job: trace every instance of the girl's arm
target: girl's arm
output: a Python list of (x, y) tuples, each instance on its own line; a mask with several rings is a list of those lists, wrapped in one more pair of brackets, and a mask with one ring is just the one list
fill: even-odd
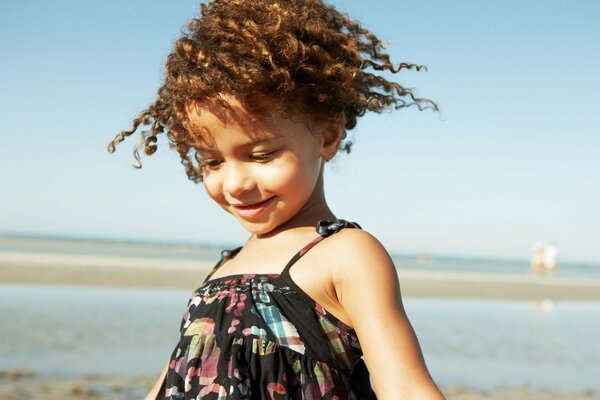
[(433, 400), (445, 398), (432, 379), (425, 364), (417, 338), (404, 310), (397, 273), (391, 258), (381, 244), (371, 235), (361, 230), (349, 229), (344, 231), (344, 240), (337, 240), (335, 245), (340, 247), (335, 254), (343, 254), (333, 272), (333, 281), (338, 299), (359, 339), (377, 396), (382, 399)]
[(168, 370), (169, 362), (167, 362), (167, 363), (156, 382), (155, 382), (153, 386), (145, 397), (144, 400), (154, 400), (157, 398), (158, 392), (160, 388)]

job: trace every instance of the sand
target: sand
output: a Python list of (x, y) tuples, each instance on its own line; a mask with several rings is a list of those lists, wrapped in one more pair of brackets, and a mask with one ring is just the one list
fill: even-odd
[[(70, 254), (34, 253), (0, 251), (0, 282), (12, 282), (50, 284), (77, 284), (130, 286), (195, 289), (212, 267), (212, 263), (208, 262), (151, 258), (76, 255)], [(400, 270), (398, 274), (404, 296), (424, 297), (524, 299), (600, 299), (600, 280), (591, 280), (550, 276), (515, 275), (469, 272), (446, 272), (419, 270)]]
[[(0, 398), (5, 400), (28, 399), (52, 400), (67, 399), (105, 399), (118, 400), (141, 399), (152, 385), (153, 379), (149, 377), (140, 377), (129, 379), (86, 376), (78, 378), (48, 380), (24, 371), (0, 371)], [(499, 389), (493, 392), (486, 392), (469, 389), (458, 386), (441, 388), (448, 400), (479, 400), (483, 399), (504, 400), (548, 400), (552, 399), (563, 400), (595, 400), (600, 399), (600, 392), (588, 391), (579, 393), (553, 392), (525, 387), (516, 387)]]

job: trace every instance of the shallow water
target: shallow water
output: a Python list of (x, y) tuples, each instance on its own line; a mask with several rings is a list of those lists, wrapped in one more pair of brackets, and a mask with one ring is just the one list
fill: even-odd
[(498, 300), (475, 300), (405, 299), (407, 313), (417, 333), (430, 371), (441, 385), (463, 385), (484, 390), (502, 387), (521, 385), (547, 389), (580, 391), (587, 389), (600, 389), (600, 342), (597, 335), (600, 330), (600, 302), (563, 301), (557, 302), (546, 300), (541, 302)]
[[(600, 342), (596, 339), (600, 326), (600, 302), (550, 302), (535, 304), (527, 301), (451, 300), (406, 298), (405, 307), (417, 333), (431, 373), (440, 385), (459, 385), (488, 390), (504, 386), (528, 385), (540, 388), (566, 390), (600, 389)], [(48, 377), (66, 377), (92, 374), (116, 376), (158, 375), (177, 340), (180, 319), (190, 292), (179, 290), (118, 288), (86, 286), (56, 286), (17, 284), (0, 284), (0, 369), (20, 369), (33, 371)]]
[(0, 314), (3, 322), (0, 326), (0, 369), (15, 368), (37, 372), (44, 375), (65, 377), (92, 374), (123, 376), (134, 376), (142, 374), (158, 374), (168, 359), (171, 349), (178, 337), (179, 320), (186, 305), (188, 293), (180, 290), (156, 290), (84, 286), (58, 286), (2, 284), (0, 288)]

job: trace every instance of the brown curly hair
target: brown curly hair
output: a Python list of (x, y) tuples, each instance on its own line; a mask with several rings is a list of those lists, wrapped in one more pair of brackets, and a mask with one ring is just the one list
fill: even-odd
[[(201, 17), (192, 19), (168, 56), (165, 67), (166, 76), (154, 102), (134, 119), (131, 129), (120, 132), (108, 145), (108, 152), (115, 152), (115, 146), (143, 126), (150, 128), (140, 132), (140, 139), (134, 150), (137, 168), (142, 168), (138, 149), (143, 147), (146, 155), (151, 155), (157, 150), (157, 135), (166, 132), (170, 147), (177, 149), (190, 181), (201, 182), (202, 174), (199, 166), (200, 158), (194, 146), (197, 140), (191, 130), (186, 129), (186, 102), (218, 98), (222, 94), (232, 94), (251, 106), (251, 99), (261, 94), (276, 100), (285, 111), (313, 113), (320, 116), (334, 116), (344, 112), (346, 131), (354, 128), (358, 118), (368, 111), (381, 112), (386, 109), (398, 109), (413, 105), (421, 109), (438, 107), (431, 100), (415, 97), (412, 90), (383, 77), (386, 72), (396, 73), (404, 69), (420, 70), (423, 66), (410, 63), (392, 64), (389, 55), (383, 51), (383, 43), (374, 35), (348, 16), (319, 0), (215, 0), (207, 4), (201, 4)], [(349, 152), (351, 143), (344, 143), (341, 148)]]

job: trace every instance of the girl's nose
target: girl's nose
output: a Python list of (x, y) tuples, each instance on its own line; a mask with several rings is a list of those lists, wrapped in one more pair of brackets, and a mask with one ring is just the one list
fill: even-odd
[(255, 186), (255, 182), (248, 168), (242, 163), (230, 163), (226, 166), (226, 170), (223, 185), (223, 191), (228, 193), (233, 196), (252, 190)]

